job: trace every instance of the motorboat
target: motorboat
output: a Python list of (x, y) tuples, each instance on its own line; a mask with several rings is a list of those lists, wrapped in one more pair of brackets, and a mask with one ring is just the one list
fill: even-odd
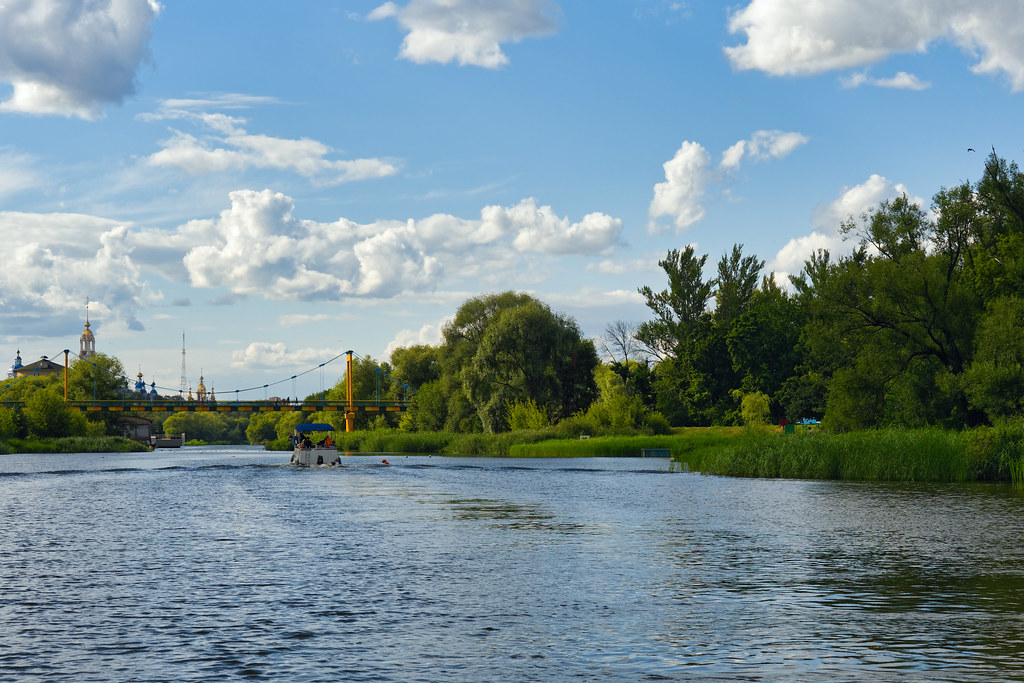
[(294, 446), (291, 463), (304, 467), (340, 464), (340, 457), (333, 439), (334, 427), (326, 423), (299, 424), (295, 429), (291, 438)]

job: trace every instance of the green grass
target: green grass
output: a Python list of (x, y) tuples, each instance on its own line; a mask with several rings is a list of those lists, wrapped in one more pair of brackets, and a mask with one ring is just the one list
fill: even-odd
[(22, 439), (12, 438), (2, 445), (4, 453), (94, 453), (117, 452), (145, 452), (150, 450), (147, 445), (122, 437), (106, 436), (102, 437), (73, 437), (34, 439)]
[(395, 430), (365, 431), (338, 435), (340, 451), (419, 453), (521, 457), (612, 457), (639, 456), (644, 448), (667, 448), (678, 467), (701, 473), (728, 476), (873, 481), (963, 482), (968, 481), (1006, 481), (1024, 489), (1024, 426), (1009, 425), (958, 432), (936, 428), (914, 429), (885, 429), (845, 433), (784, 434), (776, 429), (751, 430), (738, 428), (686, 428), (669, 435), (639, 436), (597, 436), (587, 439), (570, 438), (545, 430), (512, 432), (500, 434), (405, 433)]
[(807, 435), (761, 434), (742, 435), (723, 448), (709, 454), (696, 466), (690, 467), (707, 473), (734, 476), (877, 481), (972, 481), (976, 479), (966, 447), (967, 439), (963, 433), (931, 428), (914, 430), (893, 429), (835, 434), (820, 432)]

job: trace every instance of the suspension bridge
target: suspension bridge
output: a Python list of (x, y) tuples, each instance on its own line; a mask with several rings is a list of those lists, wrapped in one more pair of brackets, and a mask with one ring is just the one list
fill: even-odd
[[(235, 413), (249, 414), (264, 412), (302, 412), (306, 413), (329, 412), (344, 413), (346, 420), (346, 431), (352, 431), (357, 412), (376, 413), (400, 412), (408, 409), (409, 393), (416, 393), (411, 387), (397, 382), (375, 366), (375, 398), (355, 400), (353, 389), (353, 351), (347, 351), (306, 371), (275, 382), (229, 392), (235, 395), (234, 400), (221, 400), (204, 396), (196, 398), (183, 396), (171, 397), (156, 395), (154, 383), (152, 393), (127, 390), (127, 378), (118, 376), (124, 386), (121, 399), (107, 400), (95, 399), (77, 400), (68, 398), (68, 350), (64, 350), (64, 401), (69, 409), (91, 414), (96, 413), (196, 412)], [(265, 391), (270, 387), (287, 382), (323, 367), (346, 355), (346, 398), (342, 400), (329, 400), (322, 398), (299, 400), (282, 399), (242, 400), (239, 395), (253, 391)], [(381, 398), (381, 388), (384, 383), (394, 384), (403, 389), (403, 399), (395, 400)], [(0, 408), (24, 408), (25, 401), (5, 400), (0, 391)], [(85, 359), (101, 371), (105, 369)]]

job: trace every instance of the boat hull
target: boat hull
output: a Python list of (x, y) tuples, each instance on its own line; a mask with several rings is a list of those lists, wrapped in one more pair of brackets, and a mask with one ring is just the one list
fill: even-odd
[(332, 447), (322, 447), (298, 448), (294, 449), (291, 462), (300, 466), (323, 466), (327, 465), (340, 464), (340, 457), (336, 448)]

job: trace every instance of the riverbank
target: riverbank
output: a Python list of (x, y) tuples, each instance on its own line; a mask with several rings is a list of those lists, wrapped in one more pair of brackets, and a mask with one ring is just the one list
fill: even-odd
[(43, 454), (48, 453), (93, 453), (116, 452), (146, 452), (151, 450), (147, 445), (124, 437), (105, 436), (101, 437), (74, 437), (35, 439), (25, 439), (13, 438), (0, 443), (0, 454), (23, 453)]
[(639, 457), (645, 449), (665, 449), (680, 469), (724, 476), (834, 480), (951, 482), (1006, 481), (1024, 487), (1024, 426), (982, 427), (960, 432), (936, 428), (916, 429), (886, 429), (844, 433), (785, 434), (777, 429), (709, 428), (686, 428), (669, 435), (596, 436), (591, 438), (566, 438), (543, 431), (524, 431), (499, 434), (457, 434), (437, 432), (364, 431), (338, 435), (338, 450), (401, 453), (431, 453), (447, 455), (483, 455), (499, 457)]

